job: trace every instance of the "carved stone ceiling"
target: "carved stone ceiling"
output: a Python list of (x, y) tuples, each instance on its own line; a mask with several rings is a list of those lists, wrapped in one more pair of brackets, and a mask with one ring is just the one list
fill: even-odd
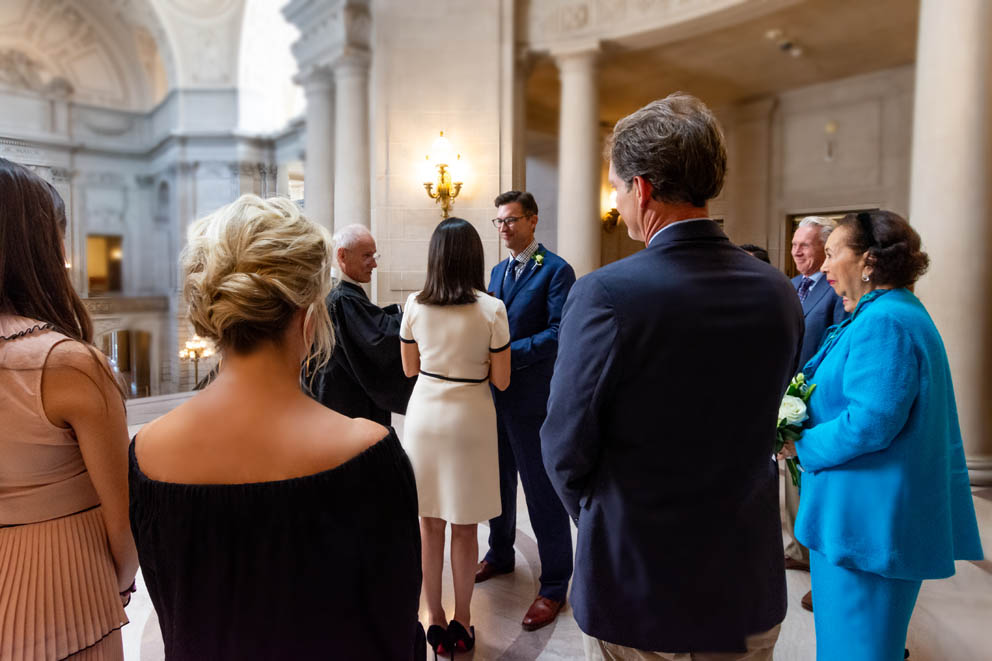
[(120, 0), (0, 0), (0, 86), (48, 95), (69, 96), (76, 102), (124, 109), (145, 110), (164, 96), (168, 83), (155, 38), (146, 27), (128, 24), (121, 19)]
[[(650, 101), (680, 89), (698, 96), (714, 107), (768, 95), (803, 86), (911, 63), (915, 60), (918, 13), (918, 0), (808, 0), (789, 7), (739, 24), (646, 49), (626, 50), (622, 44), (605, 44), (599, 71), (601, 123), (608, 125)], [(544, 57), (537, 61), (527, 84), (528, 127), (556, 133), (560, 91), (557, 70), (550, 58)], [(802, 57), (791, 57), (764, 36), (770, 29), (777, 29), (803, 49)]]

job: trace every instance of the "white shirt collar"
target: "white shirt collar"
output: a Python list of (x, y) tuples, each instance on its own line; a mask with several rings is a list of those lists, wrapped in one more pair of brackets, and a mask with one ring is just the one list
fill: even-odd
[(361, 287), (363, 284), (355, 280), (349, 276), (345, 273), (338, 267), (332, 267), (332, 277), (342, 281), (350, 283)]
[(529, 260), (538, 249), (539, 244), (535, 236), (529, 245), (523, 250), (511, 258), (518, 262), (525, 263)]
[(679, 224), (690, 222), (693, 222), (705, 220), (711, 220), (708, 218), (692, 218), (673, 222), (663, 227), (653, 234), (649, 240), (647, 244), (649, 246), (659, 234), (668, 229)]

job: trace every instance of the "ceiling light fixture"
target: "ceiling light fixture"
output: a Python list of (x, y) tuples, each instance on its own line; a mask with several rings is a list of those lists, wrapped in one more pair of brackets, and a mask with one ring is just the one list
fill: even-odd
[(766, 30), (764, 37), (769, 41), (774, 42), (780, 51), (789, 55), (794, 58), (801, 57), (804, 53), (803, 48), (793, 39), (788, 38), (782, 30), (777, 28)]

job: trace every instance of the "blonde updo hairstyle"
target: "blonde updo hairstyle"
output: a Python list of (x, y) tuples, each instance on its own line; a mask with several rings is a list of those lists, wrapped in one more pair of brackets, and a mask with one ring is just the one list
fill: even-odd
[(236, 201), (193, 223), (187, 232), (187, 244), (180, 258), (183, 281), (183, 292), (194, 329), (201, 336), (212, 339), (222, 349), (242, 353), (252, 352), (262, 342), (277, 340), (283, 335), (293, 315), (300, 309), (306, 309), (305, 329), (313, 322), (315, 333), (309, 360), (316, 359), (321, 366), (329, 359), (334, 344), (333, 331), (324, 300), (331, 288), (330, 265), (332, 242), (326, 230), (306, 218), (295, 203), (285, 198), (263, 199), (255, 195), (243, 195)]

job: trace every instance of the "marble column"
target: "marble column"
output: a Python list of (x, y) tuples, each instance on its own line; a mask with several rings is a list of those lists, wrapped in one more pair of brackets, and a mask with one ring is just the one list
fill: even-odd
[(992, 385), (992, 187), (992, 131), (988, 122), (992, 112), (992, 47), (986, 36), (992, 31), (992, 4), (985, 0), (956, 0), (951, 9), (944, 0), (922, 0), (919, 27), (914, 109), (910, 219), (920, 233), (931, 260), (930, 271), (918, 282), (917, 291), (940, 330), (950, 361), (966, 455), (972, 484), (992, 485), (992, 410), (987, 401)]
[(368, 54), (352, 54), (344, 57), (334, 65), (334, 76), (336, 91), (335, 132), (334, 223), (336, 229), (355, 223), (370, 227), (371, 211), (369, 113), (368, 94), (369, 58)]
[(570, 263), (579, 277), (599, 267), (601, 227), (599, 216), (601, 153), (598, 126), (597, 50), (585, 50), (554, 56), (560, 72), (561, 86), (559, 139), (558, 218), (558, 251), (564, 259)]
[(276, 195), (289, 198), (290, 196), (290, 186), (289, 169), (288, 164), (283, 163), (276, 166)]
[(330, 71), (318, 67), (303, 79), (306, 101), (306, 156), (304, 170), (304, 202), (306, 216), (333, 231), (334, 219), (335, 93), (333, 76)]

